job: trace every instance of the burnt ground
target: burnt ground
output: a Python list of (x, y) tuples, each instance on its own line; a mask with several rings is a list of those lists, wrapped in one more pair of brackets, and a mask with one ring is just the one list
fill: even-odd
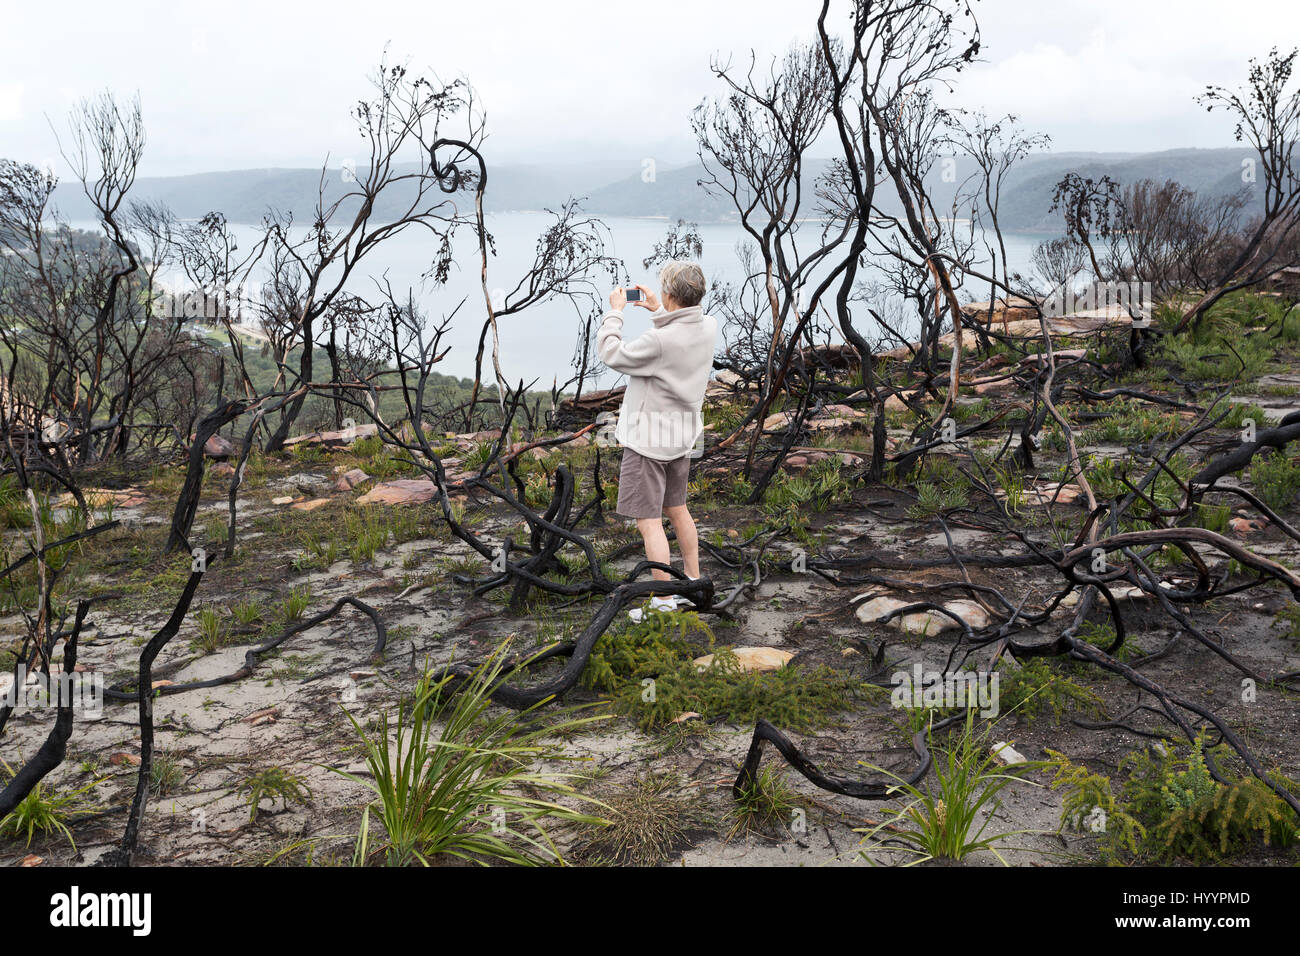
[[(427, 667), (481, 656), (508, 636), (523, 649), (575, 635), (593, 615), (599, 599), (572, 601), (535, 594), (523, 614), (510, 614), (502, 590), (475, 599), (453, 573), (483, 574), (486, 565), (443, 528), (435, 504), (389, 508), (356, 504), (370, 482), (353, 491), (331, 490), (338, 471), (368, 463), (347, 449), (267, 458), (241, 498), (236, 558), (209, 571), (184, 627), (155, 663), (154, 679), (183, 683), (237, 671), (249, 646), (277, 632), (286, 598), (302, 594), (308, 617), (348, 594), (376, 607), (390, 629), (387, 649), (372, 660), (373, 627), (351, 609), (291, 638), (236, 683), (157, 698), (157, 746), (168, 772), (144, 819), (139, 861), (156, 864), (348, 863), (368, 790), (328, 769), (366, 773), (358, 737), (344, 711), (368, 728), (393, 709)], [(800, 533), (778, 537), (767, 553), (763, 580), (720, 614), (702, 614), (719, 645), (775, 647), (793, 653), (790, 668), (826, 667), (861, 681), (864, 691), (813, 731), (789, 734), (822, 768), (848, 776), (878, 778), (863, 762), (905, 773), (914, 765), (906, 716), (890, 704), (891, 676), (921, 662), (928, 670), (945, 664), (957, 633), (909, 634), (854, 614), (865, 598), (906, 590), (840, 583), (789, 569), (794, 548), (825, 559), (875, 550), (901, 559), (942, 557), (947, 550), (940, 520), (907, 515), (916, 497), (904, 482), (895, 489), (852, 482), (856, 468), (846, 464), (844, 493), (800, 512), (767, 514), (729, 500), (720, 480), (696, 484), (692, 506), (702, 537), (720, 548), (793, 518)], [(903, 801), (860, 801), (828, 793), (785, 771), (804, 825), (771, 824), (736, 830), (730, 790), (753, 728), (712, 715), (647, 732), (627, 713), (565, 741), (583, 793), (608, 801), (660, 780), (662, 814), (678, 823), (663, 863), (689, 865), (860, 865), (903, 862), (908, 857), (885, 849), (864, 854), (860, 832)], [(98, 486), (139, 489), (145, 501), (114, 510), (122, 526), (84, 544), (63, 583), (65, 596), (98, 596), (79, 661), (111, 684), (133, 678), (140, 648), (170, 613), (188, 569), (188, 556), (159, 557), (180, 476), (179, 465), (98, 474)], [(1146, 596), (1123, 601), (1130, 634), (1124, 657), (1153, 680), (1222, 714), (1265, 766), (1300, 776), (1297, 705), (1293, 694), (1266, 685), (1244, 703), (1240, 673), (1180, 629)], [(98, 720), (79, 716), (66, 761), (47, 781), (59, 793), (97, 782), (85, 798), (91, 809), (71, 826), (76, 850), (61, 835), (0, 842), (3, 862), (93, 863), (118, 841), (136, 781), (139, 741), (134, 703), (108, 702)], [(1058, 673), (1096, 696), (1088, 706), (1066, 703), (1063, 713), (1001, 713), (991, 734), (1033, 761), (1050, 749), (1106, 775), (1117, 774), (1123, 757), (1173, 728), (1143, 711), (1121, 726), (1083, 727), (1123, 715), (1143, 698), (1128, 681), (1084, 663), (1057, 660)], [(1294, 602), (1282, 588), (1267, 585), (1187, 610), (1203, 632), (1240, 660), (1268, 674), (1300, 669), (1298, 631), (1283, 613)], [(1095, 859), (1096, 837), (1061, 827), (1062, 798), (1038, 769), (1004, 791), (988, 829), (1011, 833), (1000, 850), (1013, 864), (1067, 865)], [(967, 570), (972, 579), (1034, 607), (1060, 588), (1059, 574), (1039, 568)], [(50, 727), (49, 711), (20, 709), (9, 722), (3, 752), (11, 765), (34, 752)], [(486, 541), (520, 534), (521, 522), (482, 495), (461, 500), (467, 523)], [(300, 799), (262, 799), (254, 820), (242, 784), (273, 767), (301, 780)], [(946, 523), (962, 553), (1016, 552), (1017, 542), (950, 514)], [(1273, 559), (1294, 564), (1298, 545), (1273, 527), (1228, 532)], [(602, 526), (584, 526), (604, 556), (634, 541), (632, 522), (610, 515)], [(591, 448), (567, 448), (529, 462), (538, 477), (568, 459), (580, 476), (590, 467)], [(211, 527), (224, 509), (226, 484), (210, 474), (196, 528)], [(588, 831), (563, 831), (560, 839), (574, 862), (602, 862)], [(366, 524), (399, 524), (371, 557), (350, 553)], [(824, 446), (860, 450), (868, 437), (858, 422), (823, 434)], [(1288, 865), (1296, 862), (1296, 851), (1255, 846), (1230, 861)], [(720, 593), (742, 576), (708, 554), (703, 568)], [(959, 579), (957, 569), (880, 572), (919, 583)], [(1073, 610), (1061, 607), (1051, 621), (1018, 637), (1048, 640), (1068, 623)], [(1046, 508), (1025, 507), (1022, 520), (1033, 534), (1046, 535)], [(272, 502), (286, 496), (329, 499), (311, 512)], [(1045, 452), (1037, 475), (1052, 480), (1063, 458)], [(222, 632), (205, 642), (201, 613), (214, 611)], [(635, 544), (611, 564), (622, 572), (636, 564)], [(1053, 511), (1078, 525), (1083, 508), (1057, 505)], [(600, 695), (577, 689), (567, 703), (600, 702)], [(12, 608), (0, 625), (9, 636), (21, 631)], [(991, 853), (976, 853), (967, 865), (997, 865)], [(606, 481), (617, 475), (617, 457), (604, 455)], [(769, 747), (763, 764), (779, 770), (785, 762)], [(1021, 665), (1005, 657), (997, 665), (1004, 678)], [(986, 666), (989, 650), (971, 655), (967, 667)], [(1107, 614), (1094, 610), (1092, 622), (1104, 628)], [(1213, 568), (1226, 559), (1206, 551)]]

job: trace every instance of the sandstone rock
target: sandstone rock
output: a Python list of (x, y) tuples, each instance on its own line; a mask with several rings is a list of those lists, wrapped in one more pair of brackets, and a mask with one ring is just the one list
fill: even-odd
[(1054, 497), (1057, 502), (1063, 504), (1073, 504), (1083, 496), (1083, 490), (1079, 485), (1070, 483), (1061, 483), (1057, 485), (1049, 485), (1039, 490), (1046, 493), (1049, 500)]
[(285, 440), (284, 445), (289, 448), (298, 444), (330, 446), (337, 447), (349, 445), (357, 440), (372, 437), (378, 435), (378, 426), (372, 423), (358, 425), (350, 429), (335, 431), (320, 431), (292, 437)]
[(210, 467), (209, 473), (215, 476), (224, 478), (231, 477), (235, 474), (235, 467), (228, 462), (224, 461), (218, 461)]
[(45, 859), (35, 854), (29, 854), (24, 856), (20, 862), (20, 867), (34, 867), (42, 865)]
[(997, 742), (990, 749), (990, 754), (996, 762), (1004, 766), (1011, 766), (1027, 762), (1026, 758), (1006, 742)]
[(330, 499), (326, 498), (316, 498), (297, 502), (291, 505), (291, 509), (307, 512), (316, 510), (330, 503)]
[[(1078, 485), (1070, 483), (1056, 483), (1050, 482), (1044, 485), (1024, 489), (1024, 504), (1036, 507), (1047, 505), (1069, 505), (1079, 503), (1084, 491)], [(1002, 499), (1006, 498), (1006, 492), (1000, 488), (995, 490), (995, 494)]]
[[(88, 508), (105, 508), (111, 505), (116, 508), (140, 507), (148, 501), (144, 493), (137, 489), (117, 489), (85, 488), (82, 493)], [(71, 507), (76, 503), (71, 493), (65, 493), (57, 499), (56, 504), (60, 507)]]
[(970, 303), (962, 306), (963, 313), (981, 323), (1000, 323), (1036, 319), (1035, 303), (1018, 296), (1012, 296)]
[(335, 482), (335, 489), (341, 491), (348, 491), (355, 488), (364, 482), (370, 480), (370, 476), (363, 470), (359, 468), (354, 468), (347, 471), (343, 472)]
[[(784, 667), (794, 655), (792, 653), (769, 647), (737, 647), (732, 650), (743, 672), (762, 672), (778, 670)], [(696, 659), (694, 662), (698, 669), (704, 670), (712, 666), (715, 655), (709, 654)]]
[(332, 485), (328, 477), (307, 472), (303, 472), (290, 475), (276, 481), (274, 486), (298, 492), (297, 493), (304, 495), (318, 496), (322, 493), (328, 491)]
[[(890, 626), (905, 633), (935, 635), (945, 631), (959, 629), (960, 625), (951, 617), (934, 610), (921, 610), (894, 617), (888, 622)], [(876, 597), (861, 604), (854, 613), (863, 623), (875, 623), (894, 611), (912, 604), (922, 603), (923, 598), (902, 599), (886, 595)], [(978, 603), (967, 600), (954, 600), (942, 605), (973, 629), (986, 627), (990, 620), (986, 611)]]
[(886, 411), (904, 411), (908, 409), (904, 399), (915, 400), (918, 391), (914, 390), (913, 391), (905, 392), (900, 395), (890, 395), (885, 401), (884, 406)]
[(139, 756), (122, 752), (111, 754), (109, 761), (110, 764), (116, 766), (139, 766), (142, 760)]
[(280, 496), (271, 499), (271, 503), (275, 505), (286, 505), (290, 504), (295, 500), (293, 496)]
[[(1083, 359), (1087, 354), (1087, 348), (1077, 348), (1075, 349), (1057, 349), (1053, 351), (1053, 358), (1058, 365), (1065, 361)], [(1042, 353), (1028, 355), (1019, 360), (1018, 365), (1036, 365), (1041, 366), (1045, 364), (1046, 356)]]
[[(1117, 600), (1134, 600), (1142, 598), (1154, 600), (1155, 596), (1149, 593), (1142, 588), (1134, 585), (1122, 583), (1108, 585), (1112, 595)], [(1160, 581), (1158, 586), (1168, 591), (1172, 586), (1168, 582)]]
[(814, 431), (827, 430), (835, 430), (854, 427), (858, 424), (858, 420), (854, 418), (838, 417), (830, 417), (826, 418), (812, 418), (805, 423), (809, 429)]
[(840, 418), (858, 418), (867, 417), (867, 412), (844, 404), (831, 404), (825, 405), (817, 417)]
[(204, 445), (204, 454), (211, 458), (229, 458), (238, 454), (238, 450), (232, 442), (220, 435), (214, 434), (207, 439)]
[(484, 441), (494, 441), (500, 436), (500, 432), (495, 430), (483, 430), (475, 432), (450, 434), (448, 437), (460, 448), (467, 451)]
[(993, 379), (972, 383), (976, 394), (981, 396), (999, 392), (1011, 390), (1016, 387), (1016, 383), (1013, 379), (1008, 378), (1004, 379)]
[(969, 627), (975, 630), (988, 626), (990, 622), (989, 614), (981, 605), (974, 601), (962, 599), (945, 603), (944, 608), (960, 617)]
[(987, 371), (1007, 365), (1010, 361), (1009, 357), (1003, 354), (996, 354), (985, 360), (973, 369), (972, 373), (977, 375)]
[(436, 495), (436, 488), (433, 482), (427, 479), (400, 479), (377, 484), (368, 492), (357, 500), (359, 504), (382, 504), (389, 505), (420, 504), (432, 500)]

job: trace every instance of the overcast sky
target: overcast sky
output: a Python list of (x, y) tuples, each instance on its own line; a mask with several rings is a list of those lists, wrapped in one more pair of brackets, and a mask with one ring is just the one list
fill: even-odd
[[(0, 156), (41, 163), (57, 160), (51, 121), (62, 132), (70, 106), (101, 89), (140, 94), (149, 136), (141, 176), (255, 167), (335, 165), (359, 149), (348, 108), (369, 90), (366, 80), (387, 44), (391, 58), (444, 77), (468, 76), (488, 112), (489, 157), (494, 163), (653, 156), (663, 164), (688, 160), (695, 152), (687, 121), (692, 106), (721, 89), (708, 70), (714, 53), (771, 55), (814, 33), (819, 0), (665, 0), (658, 2), (563, 0), (444, 2), (228, 0), (219, 4), (0, 0)], [(1244, 81), (1248, 57), (1263, 57), (1272, 43), (1300, 43), (1300, 5), (1288, 0), (1225, 3), (1208, 0), (985, 0), (976, 6), (984, 37), (982, 61), (961, 76), (958, 104), (1019, 115), (1027, 128), (1051, 134), (1054, 150), (1136, 151), (1232, 145), (1232, 126), (1220, 111), (1209, 115), (1192, 100), (1209, 83), (1237, 86)]]

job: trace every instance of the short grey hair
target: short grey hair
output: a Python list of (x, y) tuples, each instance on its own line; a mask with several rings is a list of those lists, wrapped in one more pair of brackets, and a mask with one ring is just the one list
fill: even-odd
[(686, 307), (698, 305), (703, 298), (707, 287), (703, 272), (697, 264), (684, 261), (669, 261), (660, 272), (660, 284), (662, 293), (670, 297), (681, 306)]

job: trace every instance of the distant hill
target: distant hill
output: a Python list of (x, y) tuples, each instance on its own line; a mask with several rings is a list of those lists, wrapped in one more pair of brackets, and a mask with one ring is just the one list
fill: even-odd
[[(700, 222), (724, 222), (738, 218), (729, 200), (709, 195), (698, 183), (705, 173), (699, 164), (658, 169), (652, 181), (644, 181), (639, 164), (618, 161), (490, 166), (485, 208), (490, 212), (531, 211), (556, 207), (570, 196), (587, 197), (582, 207), (593, 215), (678, 218)], [(1106, 174), (1123, 184), (1142, 179), (1175, 180), (1195, 190), (1218, 196), (1241, 188), (1242, 160), (1252, 154), (1245, 148), (1178, 149), (1152, 153), (1070, 153), (1033, 155), (1022, 162), (1005, 183), (1000, 206), (1004, 229), (1025, 232), (1060, 232), (1059, 217), (1049, 213), (1053, 187), (1070, 170), (1095, 178)], [(138, 179), (132, 197), (164, 202), (183, 219), (193, 219), (220, 209), (231, 222), (256, 223), (270, 207), (292, 212), (296, 222), (310, 221), (322, 190), (327, 203), (341, 198), (350, 186), (340, 170), (331, 170), (322, 183), (320, 169), (257, 169)], [(61, 183), (54, 200), (65, 217), (76, 220), (94, 217), (78, 183)], [(938, 209), (945, 212), (970, 163), (957, 160), (957, 183), (945, 183), (938, 165), (928, 179)], [(395, 217), (411, 199), (410, 190), (396, 193), (375, 211), (380, 220)], [(809, 198), (816, 178), (826, 168), (827, 160), (811, 159), (806, 163), (804, 191)], [(899, 210), (888, 189), (881, 196), (881, 206), (892, 213)], [(466, 194), (457, 198), (462, 204), (471, 198)]]
[[(1033, 155), (1014, 168), (1004, 184), (998, 210), (1004, 230), (1023, 232), (1060, 232), (1060, 216), (1049, 213), (1054, 187), (1066, 173), (1073, 171), (1096, 179), (1106, 174), (1122, 184), (1149, 178), (1161, 181), (1171, 178), (1194, 190), (1218, 196), (1241, 188), (1242, 159), (1252, 154), (1245, 149), (1182, 149), (1151, 153), (1078, 153)], [(706, 176), (702, 165), (661, 172), (653, 183), (644, 183), (637, 174), (591, 192), (587, 205), (591, 211), (608, 215), (660, 216), (705, 222), (733, 220), (739, 218), (729, 198), (714, 198), (696, 184)], [(927, 177), (927, 185), (941, 214), (950, 209), (954, 193), (969, 173), (970, 161), (958, 159), (955, 182), (945, 182), (940, 165)], [(815, 181), (828, 165), (826, 160), (813, 159), (806, 162), (803, 189), (805, 197), (811, 197)], [(896, 215), (902, 210), (891, 188), (878, 187), (877, 200), (882, 209)]]

